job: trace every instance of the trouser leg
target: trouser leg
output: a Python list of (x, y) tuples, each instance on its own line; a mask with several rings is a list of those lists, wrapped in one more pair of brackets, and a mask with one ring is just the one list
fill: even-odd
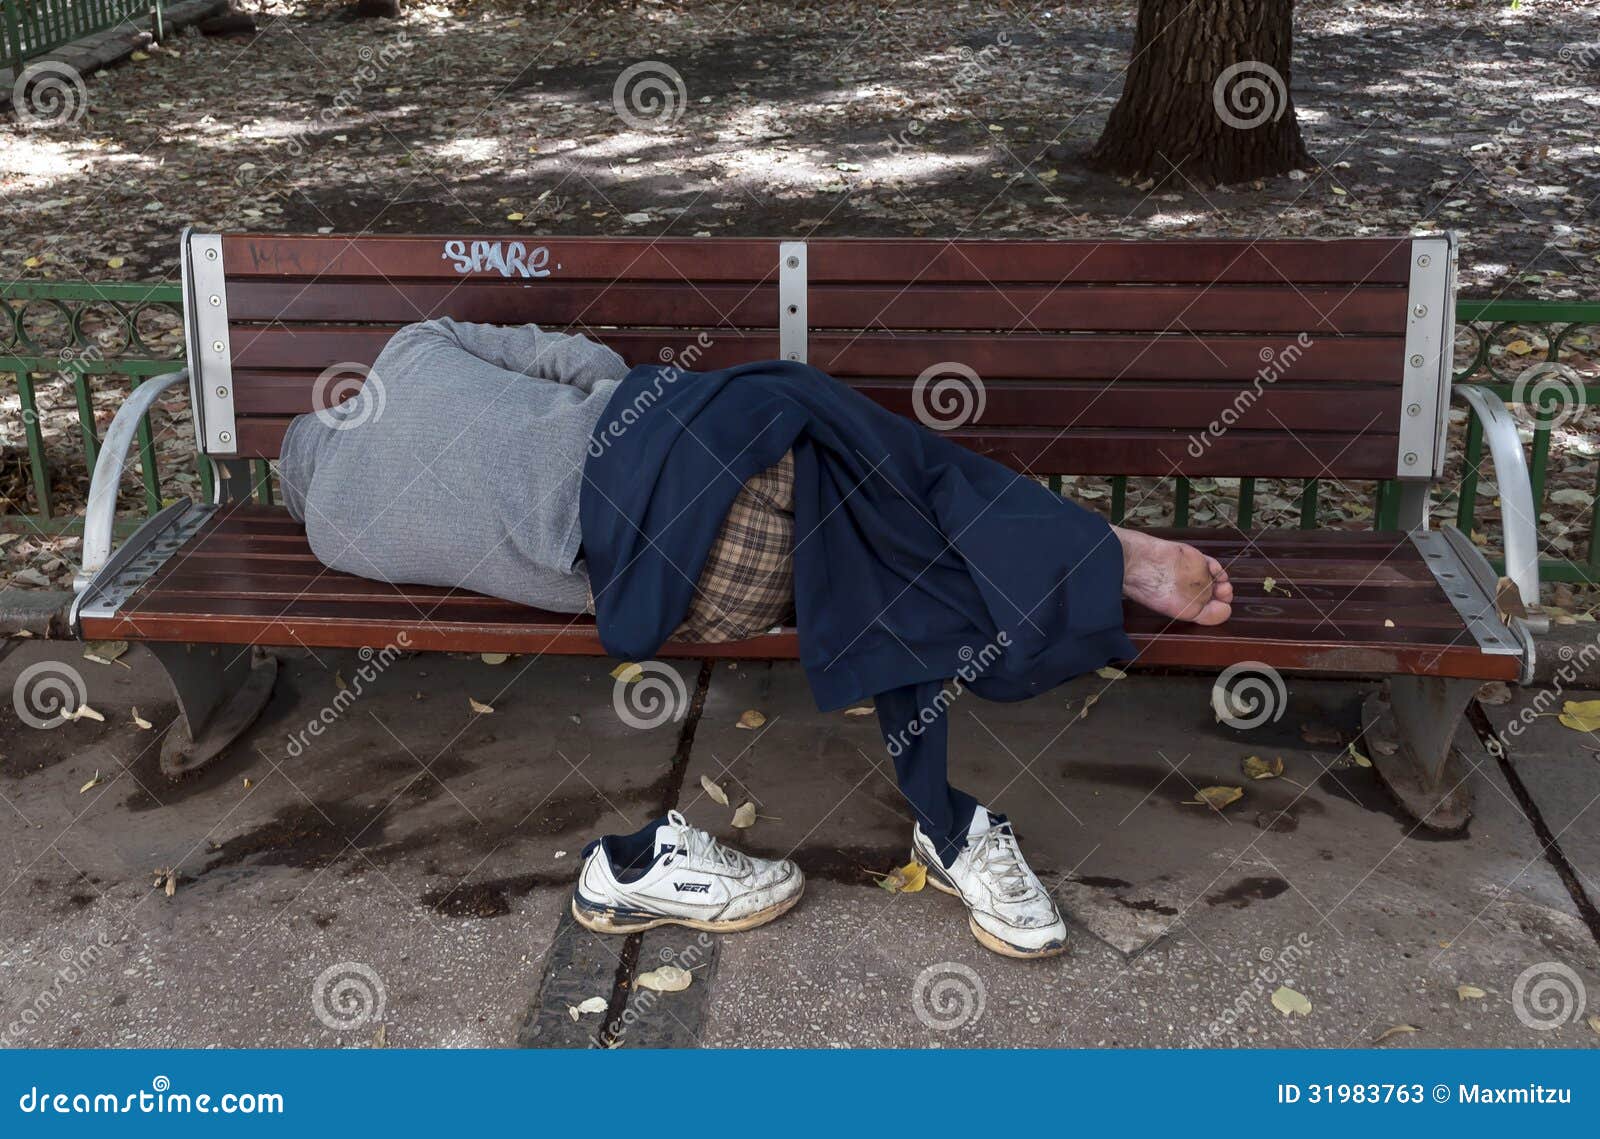
[(948, 728), (942, 682), (930, 681), (877, 694), (875, 701), (879, 723), (895, 766), (897, 782), (923, 832), (934, 842), (947, 868), (965, 846), (967, 829), (978, 803), (972, 796), (951, 786), (948, 780)]

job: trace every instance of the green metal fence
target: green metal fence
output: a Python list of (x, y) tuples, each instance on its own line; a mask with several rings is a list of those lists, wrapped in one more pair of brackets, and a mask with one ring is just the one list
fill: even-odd
[[(99, 444), (99, 419), (108, 419), (127, 391), (144, 379), (182, 367), (181, 289), (175, 284), (81, 284), (12, 282), (0, 286), (0, 400), (8, 401), (14, 384), (24, 438), (26, 471), (12, 480), (24, 502), (0, 503), (0, 530), (24, 528), (58, 532), (81, 528), (81, 516), (55, 509), (56, 481), (69, 477), (85, 490)], [(1585, 427), (1572, 414), (1600, 411), (1600, 303), (1465, 300), (1458, 303), (1457, 380), (1486, 384), (1510, 403), (1522, 403), (1534, 422), (1530, 461), (1536, 502), (1547, 511), (1552, 439), (1558, 429), (1600, 434), (1600, 413)], [(212, 470), (193, 453), (185, 396), (173, 396), (184, 407), (159, 429), (162, 441), (180, 438), (185, 445), (162, 470), (156, 431), (147, 417), (138, 432), (139, 489), (125, 488), (123, 530), (178, 496), (212, 494)], [(1480, 495), (1483, 438), (1475, 423), (1459, 431), (1436, 502), (1456, 499), (1457, 525), (1493, 546), (1498, 524), (1494, 503)], [(1259, 479), (1169, 480), (1162, 486), (1174, 525), (1192, 524), (1197, 496), (1208, 504), (1227, 494), (1229, 520), (1245, 528), (1258, 522)], [(1594, 525), (1595, 504), (1588, 502), (1572, 555), (1541, 560), (1545, 580), (1600, 583), (1600, 529)], [(1302, 529), (1327, 524), (1328, 490), (1317, 480), (1303, 480), (1285, 490), (1281, 480), (1273, 483), (1273, 501), (1289, 496)], [(75, 405), (78, 440), (47, 439), (37, 400), (41, 383)], [(1130, 515), (1130, 488), (1142, 499), (1153, 481), (1117, 476), (1094, 488), (1075, 484), (1072, 492), (1104, 499), (1114, 521)], [(1370, 513), (1374, 527), (1394, 528), (1399, 496), (1393, 482), (1372, 487)], [(1571, 369), (1567, 386), (1529, 384), (1529, 377), (1556, 364)], [(1600, 443), (1589, 450), (1598, 471), (1589, 477), (1590, 493), (1600, 494)], [(272, 494), (265, 464), (258, 464), (255, 481), (262, 495)], [(7, 438), (15, 433), (9, 409), (3, 417)]]
[(148, 20), (157, 39), (162, 38), (163, 0), (0, 0), (5, 26), (7, 59), (14, 72), (20, 73), (26, 60), (88, 35), (111, 28), (126, 21), (138, 23)]

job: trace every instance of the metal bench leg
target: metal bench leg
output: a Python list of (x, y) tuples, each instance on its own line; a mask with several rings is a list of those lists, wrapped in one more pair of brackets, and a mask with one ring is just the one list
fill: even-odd
[(1464, 713), (1482, 682), (1475, 680), (1398, 676), (1387, 679), (1383, 691), (1369, 696), (1363, 709), (1365, 740), (1373, 766), (1404, 810), (1428, 829), (1449, 832), (1461, 829), (1471, 817), (1473, 794), (1468, 779), (1472, 768), (1455, 744), (1457, 730), (1469, 731)]
[(218, 756), (255, 721), (271, 695), (278, 665), (277, 658), (259, 648), (252, 649), (242, 646), (148, 642), (144, 644), (162, 665), (176, 692), (180, 714), (164, 739), (160, 762), (163, 773), (173, 779), (198, 770)]

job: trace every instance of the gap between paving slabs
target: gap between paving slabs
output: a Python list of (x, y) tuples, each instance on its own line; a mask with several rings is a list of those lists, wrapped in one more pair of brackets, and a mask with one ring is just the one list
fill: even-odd
[[(626, 936), (596, 934), (579, 925), (566, 910), (545, 955), (539, 987), (517, 1036), (517, 1046), (532, 1048), (690, 1047), (697, 1045), (709, 1006), (711, 983), (715, 975), (719, 937), (673, 925)], [(703, 659), (680, 731), (657, 816), (678, 806), (694, 738), (711, 680), (713, 661)], [(693, 972), (694, 983), (681, 993), (661, 994), (635, 988), (637, 975), (669, 963)], [(608, 998), (604, 1014), (585, 1014), (574, 1020), (568, 1010), (597, 995)]]

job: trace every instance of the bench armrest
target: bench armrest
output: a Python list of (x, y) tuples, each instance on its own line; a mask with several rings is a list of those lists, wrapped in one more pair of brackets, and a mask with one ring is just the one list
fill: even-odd
[(1506, 576), (1515, 584), (1524, 605), (1532, 607), (1539, 603), (1539, 575), (1537, 517), (1528, 465), (1515, 421), (1500, 397), (1487, 387), (1471, 384), (1456, 384), (1451, 393), (1466, 403), (1479, 420), (1493, 460), (1501, 505)]
[(85, 515), (81, 568), (74, 578), (74, 591), (81, 595), (109, 560), (117, 496), (123, 470), (139, 423), (159, 396), (175, 385), (189, 382), (189, 370), (185, 369), (152, 377), (139, 384), (119, 408), (102, 440), (93, 472)]

